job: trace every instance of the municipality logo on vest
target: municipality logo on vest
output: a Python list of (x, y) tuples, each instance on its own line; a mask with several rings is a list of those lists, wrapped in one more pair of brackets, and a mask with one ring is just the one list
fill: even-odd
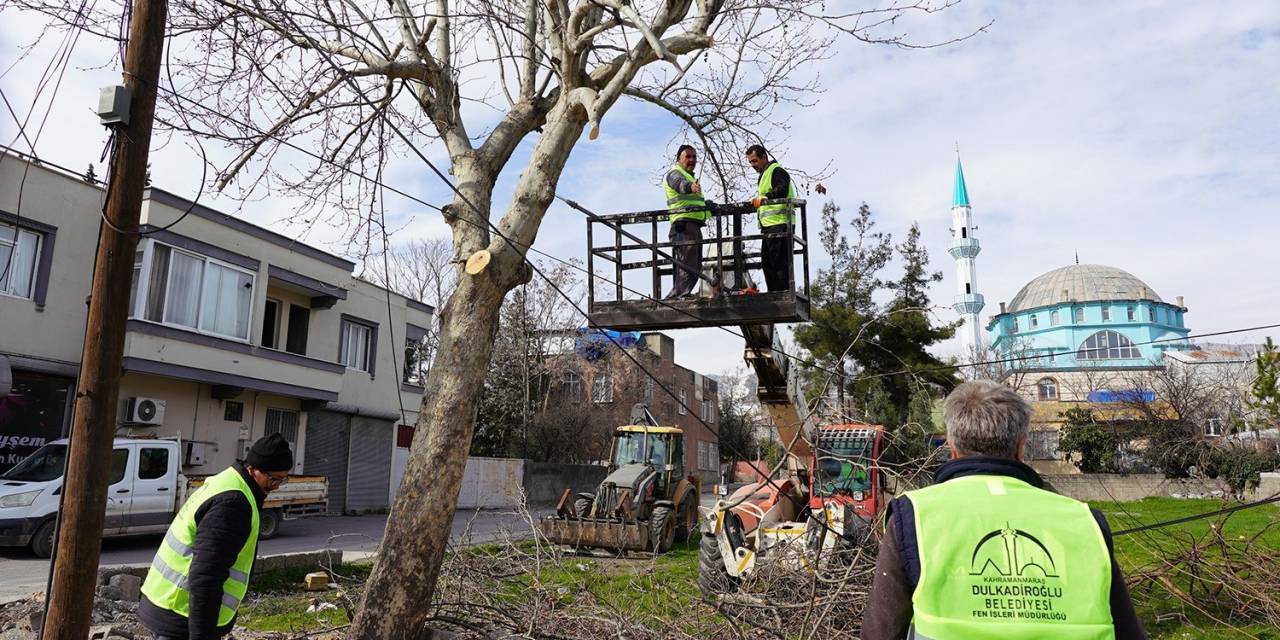
[(1052, 555), (1046, 546), (1032, 534), (1019, 529), (1013, 529), (1006, 524), (1005, 528), (992, 531), (981, 538), (975, 546), (971, 558), (970, 576), (1032, 577), (1055, 578), (1059, 575)]

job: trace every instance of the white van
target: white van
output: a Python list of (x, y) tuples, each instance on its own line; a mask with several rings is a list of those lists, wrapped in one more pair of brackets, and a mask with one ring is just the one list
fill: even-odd
[[(179, 469), (181, 442), (169, 439), (136, 439), (116, 438), (113, 444), (103, 537), (112, 537), (165, 532), (177, 510), (192, 491), (202, 483), (204, 477), (186, 476)], [(38, 557), (49, 557), (52, 549), (55, 518), (59, 505), (68, 440), (52, 441), (0, 476), (0, 546), (29, 546)], [(271, 538), (277, 533), (281, 520), (326, 512), (327, 480), (324, 476), (291, 476), (289, 481), (268, 496), (260, 516), (260, 538)]]

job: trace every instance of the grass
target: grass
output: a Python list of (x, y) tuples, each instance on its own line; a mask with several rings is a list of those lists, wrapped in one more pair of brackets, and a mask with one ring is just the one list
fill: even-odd
[[(654, 629), (673, 624), (695, 636), (722, 618), (701, 602), (697, 582), (697, 542), (677, 544), (672, 551), (654, 560), (640, 557), (623, 561), (606, 558), (567, 556), (564, 560), (544, 566), (540, 576), (523, 575), (492, 584), (493, 593), (515, 602), (528, 597), (535, 580), (541, 581), (544, 593), (556, 594), (555, 608), (568, 610), (606, 607), (619, 615), (638, 622), (651, 621)], [(276, 571), (254, 577), (249, 600), (241, 610), (240, 623), (254, 631), (316, 631), (348, 623), (337, 592), (308, 593), (300, 590), (305, 570)], [(1244, 640), (1250, 638), (1280, 640), (1280, 630), (1262, 624), (1224, 625), (1170, 597), (1155, 593), (1134, 593), (1138, 614), (1153, 640)], [(1098, 502), (1091, 505), (1105, 512), (1114, 531), (1219, 509), (1226, 505), (1220, 501), (1156, 498), (1127, 503)], [(1122, 571), (1130, 573), (1155, 563), (1163, 548), (1170, 548), (1177, 538), (1206, 534), (1218, 517), (1116, 538), (1116, 555)], [(1280, 508), (1270, 505), (1234, 513), (1225, 521), (1224, 534), (1230, 537), (1249, 536), (1280, 520)], [(1260, 537), (1259, 543), (1273, 550), (1280, 550), (1280, 526)], [(348, 564), (339, 570), (362, 580), (369, 575), (369, 564)], [(339, 609), (315, 613), (304, 613), (312, 599), (339, 604)], [(479, 555), (495, 553), (496, 547), (480, 545), (466, 551)], [(1227, 612), (1214, 612), (1215, 616), (1225, 619)]]
[[(339, 591), (309, 592), (301, 590), (305, 575), (319, 569), (315, 568), (284, 569), (256, 574), (251, 578), (250, 589), (245, 602), (240, 608), (237, 623), (252, 631), (311, 632), (344, 625), (349, 622)], [(367, 578), (371, 570), (371, 565), (367, 563), (351, 563), (341, 565), (334, 570), (341, 574), (362, 582)], [(306, 609), (313, 603), (333, 603), (338, 608), (308, 613)]]
[[(1280, 630), (1265, 624), (1224, 625), (1175, 599), (1156, 593), (1134, 593), (1138, 614), (1152, 639), (1186, 640), (1259, 638), (1265, 640), (1280, 640)], [(1156, 564), (1166, 550), (1175, 548), (1179, 541), (1204, 536), (1221, 518), (1215, 517), (1116, 538), (1116, 557), (1122, 571), (1129, 573)], [(1229, 505), (1217, 500), (1188, 500), (1168, 498), (1150, 498), (1128, 503), (1098, 502), (1091, 505), (1105, 512), (1114, 531), (1216, 510)], [(1280, 521), (1280, 509), (1272, 504), (1232, 513), (1222, 524), (1224, 536), (1230, 539), (1243, 540)], [(1256, 544), (1272, 550), (1280, 550), (1280, 527), (1273, 527), (1259, 538)], [(1210, 610), (1216, 618), (1226, 619), (1230, 612)]]

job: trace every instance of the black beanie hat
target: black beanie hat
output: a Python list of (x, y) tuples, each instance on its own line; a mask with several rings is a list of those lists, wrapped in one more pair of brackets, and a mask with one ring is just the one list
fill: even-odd
[(261, 438), (254, 443), (245, 459), (245, 464), (265, 472), (290, 471), (293, 466), (293, 456), (288, 443), (280, 434), (276, 433)]

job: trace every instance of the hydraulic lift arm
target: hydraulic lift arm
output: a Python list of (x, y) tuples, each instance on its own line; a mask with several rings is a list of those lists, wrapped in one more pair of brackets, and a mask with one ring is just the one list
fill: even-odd
[(783, 353), (773, 325), (742, 325), (742, 329), (746, 344), (744, 359), (757, 375), (757, 397), (765, 408), (774, 424), (783, 447), (789, 446), (786, 458), (787, 467), (791, 472), (807, 469), (811, 453), (811, 430), (804, 398), (789, 367), (789, 362)]

